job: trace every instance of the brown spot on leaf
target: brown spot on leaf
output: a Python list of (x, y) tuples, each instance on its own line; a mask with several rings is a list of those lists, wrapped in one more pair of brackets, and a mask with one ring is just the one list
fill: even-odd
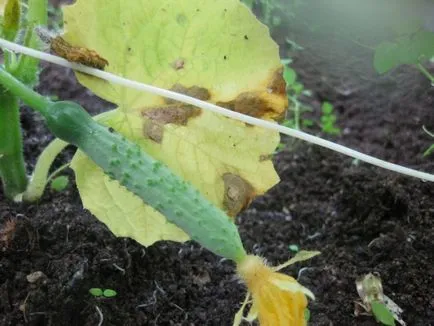
[(69, 61), (81, 64), (98, 69), (103, 70), (110, 63), (102, 57), (95, 51), (84, 47), (74, 46), (69, 43), (59, 35), (51, 40), (50, 48), (53, 53)]
[(161, 143), (163, 137), (164, 129), (164, 125), (169, 124), (186, 125), (189, 119), (198, 116), (201, 112), (201, 110), (192, 106), (183, 104), (175, 104), (159, 107), (155, 107), (150, 109), (146, 109), (142, 111), (142, 116), (147, 118), (144, 123), (143, 130), (145, 136), (155, 141), (156, 142)]
[(251, 202), (255, 196), (254, 190), (252, 186), (245, 180), (239, 176), (231, 173), (226, 173), (222, 176), (224, 183), (224, 194), (223, 205), (226, 211), (229, 216), (234, 217), (248, 206)]
[(151, 120), (146, 120), (143, 126), (143, 132), (145, 136), (146, 137), (158, 143), (161, 143), (163, 138), (164, 126), (158, 123), (156, 123)]
[(179, 70), (184, 68), (185, 63), (184, 59), (180, 58), (176, 60), (172, 63), (172, 66), (175, 70)]
[(271, 118), (274, 120), (277, 118), (274, 106), (271, 104), (274, 104), (262, 96), (262, 92), (246, 92), (240, 94), (235, 100), (227, 102), (218, 102), (217, 105), (222, 106), (228, 109), (254, 117), (259, 118)]
[[(180, 84), (176, 84), (169, 90), (193, 97), (200, 100), (206, 101), (210, 99), (211, 95), (208, 89), (201, 87), (198, 86), (186, 87)], [(180, 102), (170, 99), (165, 99), (166, 104), (171, 104), (178, 103)]]
[(286, 85), (285, 81), (283, 77), (283, 67), (282, 67), (274, 73), (268, 85), (268, 90), (269, 88), (270, 92), (275, 93), (286, 96)]
[(286, 85), (282, 75), (283, 71), (281, 67), (279, 69), (272, 73), (269, 80), (266, 80), (262, 90), (246, 92), (241, 93), (233, 100), (225, 102), (217, 102), (216, 104), (231, 110), (258, 118), (269, 120), (280, 121), (284, 118), (286, 109), (288, 104), (288, 101), (285, 89)]

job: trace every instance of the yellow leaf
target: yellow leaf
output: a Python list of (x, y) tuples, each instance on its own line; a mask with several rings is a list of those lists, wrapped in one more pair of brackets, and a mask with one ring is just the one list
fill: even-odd
[[(163, 0), (139, 0), (124, 2), (99, 0), (89, 1), (80, 0), (75, 4), (64, 9), (66, 32), (65, 39), (73, 45), (92, 49), (108, 60), (109, 65), (105, 70), (135, 80), (170, 89), (238, 111), (269, 120), (278, 120), (283, 117), (287, 101), (277, 45), (270, 38), (267, 28), (255, 19), (249, 10), (237, 0), (195, 0), (185, 1)], [(83, 74), (78, 74), (79, 81), (98, 95), (117, 104), (119, 109), (101, 115), (100, 121), (138, 144), (150, 154), (167, 165), (177, 174), (194, 185), (213, 203), (235, 216), (257, 196), (262, 194), (279, 181), (270, 158), (279, 142), (278, 133), (255, 127), (154, 95), (120, 87)], [(110, 197), (102, 190), (108, 187), (102, 172), (79, 152), (73, 160), (79, 191), (85, 206), (117, 234), (127, 235), (144, 244), (150, 244), (158, 239), (185, 240), (185, 235), (168, 223), (169, 229), (163, 226), (158, 213), (144, 205), (133, 204), (134, 210), (127, 208), (129, 213), (141, 216), (133, 222), (118, 226), (126, 216), (123, 205), (132, 205), (128, 196), (134, 196), (121, 187), (110, 187)], [(133, 229), (139, 224), (146, 225), (146, 232), (137, 232)], [(105, 203), (116, 203), (116, 209)]]

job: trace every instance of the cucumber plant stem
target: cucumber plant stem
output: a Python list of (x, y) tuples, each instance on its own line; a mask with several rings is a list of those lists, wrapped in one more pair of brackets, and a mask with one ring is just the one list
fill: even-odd
[(32, 176), (28, 186), (26, 190), (23, 195), (23, 200), (32, 202), (38, 200), (42, 195), (47, 184), (54, 173), (48, 177), (49, 171), (52, 164), (57, 155), (69, 144), (57, 138), (45, 148), (41, 154), (38, 159)]
[[(47, 107), (53, 103), (48, 99), (35, 92), (19, 81), (10, 74), (0, 66), (0, 82), (7, 91), (7, 92), (3, 94), (12, 94), (19, 97), (21, 100), (43, 115), (47, 114)], [(3, 105), (3, 102), (0, 103)], [(18, 105), (18, 99), (17, 102)]]
[(23, 145), (21, 132), (19, 108), (19, 101), (17, 97), (6, 91), (0, 87), (0, 179), (2, 180), (4, 195), (11, 199), (25, 190), (27, 185), (27, 179), (22, 149)]

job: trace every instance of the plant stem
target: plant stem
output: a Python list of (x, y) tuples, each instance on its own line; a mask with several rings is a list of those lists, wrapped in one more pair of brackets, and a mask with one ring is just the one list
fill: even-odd
[(36, 164), (33, 175), (25, 192), (23, 195), (23, 199), (26, 201), (35, 201), (39, 199), (42, 195), (46, 186), (49, 181), (48, 176), (49, 171), (52, 164), (57, 155), (69, 144), (59, 139), (55, 139), (45, 148), (39, 157)]
[(294, 106), (292, 109), (294, 117), (294, 129), (299, 130), (300, 130), (300, 104), (297, 99), (290, 96), (289, 98), (293, 104)]
[[(9, 92), (23, 100), (27, 104), (39, 112), (43, 115), (47, 113), (47, 107), (53, 103), (47, 99), (26, 86), (11, 75), (7, 72), (0, 66), (0, 82)], [(4, 140), (1, 137), (0, 141)], [(7, 121), (2, 120), (3, 123)], [(3, 101), (0, 103), (3, 104)], [(18, 99), (17, 104), (18, 106)]]
[(18, 98), (0, 87), (0, 178), (3, 183), (3, 190), (6, 197), (12, 199), (26, 189), (27, 183), (27, 178), (22, 150), (23, 144), (20, 126), (19, 103)]
[[(26, 27), (26, 31), (24, 39), (24, 45), (35, 49), (39, 47), (40, 41), (33, 29), (37, 26), (46, 26), (48, 18), (48, 0), (28, 0), (28, 9), (26, 17), (27, 26)], [(26, 84), (31, 85), (37, 84), (39, 75), (39, 60), (26, 56), (20, 56), (17, 69), (13, 74)]]
[(430, 80), (431, 84), (434, 84), (434, 76), (419, 62), (417, 65), (418, 70), (423, 74)]

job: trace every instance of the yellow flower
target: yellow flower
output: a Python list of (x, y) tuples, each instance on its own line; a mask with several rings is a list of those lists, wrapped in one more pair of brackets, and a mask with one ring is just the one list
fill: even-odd
[[(298, 283), (294, 278), (278, 272), (277, 271), (297, 261), (308, 259), (320, 253), (318, 252), (299, 252), (303, 255), (294, 258), (282, 265), (274, 268), (268, 266), (263, 259), (257, 256), (249, 255), (244, 258), (237, 266), (237, 272), (240, 277), (247, 285), (249, 292), (240, 310), (236, 315), (234, 321), (234, 326), (240, 324), (243, 318), (251, 322), (258, 317), (261, 326), (302, 326), (306, 325), (305, 312), (307, 305), (306, 295), (314, 299), (312, 292)], [(245, 307), (249, 302), (250, 295), (253, 299), (252, 306), (246, 318), (242, 316)]]

